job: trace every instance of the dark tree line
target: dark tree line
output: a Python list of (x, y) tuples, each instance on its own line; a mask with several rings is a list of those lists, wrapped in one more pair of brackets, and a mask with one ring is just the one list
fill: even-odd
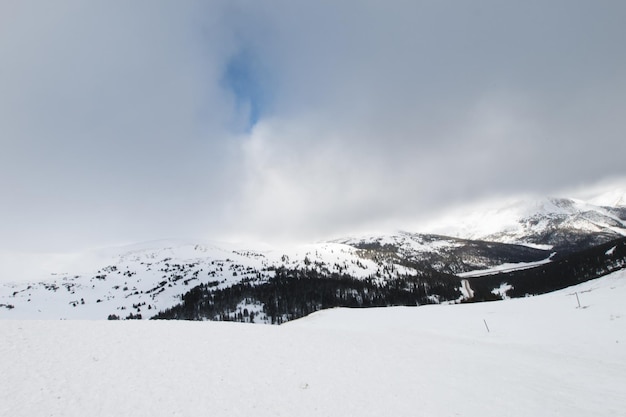
[(460, 296), (460, 279), (454, 276), (433, 272), (427, 276), (400, 276), (392, 280), (382, 283), (373, 278), (357, 279), (347, 274), (325, 273), (310, 269), (294, 269), (278, 268), (275, 272), (275, 276), (262, 283), (242, 282), (223, 289), (215, 289), (205, 285), (199, 285), (185, 294), (181, 304), (159, 313), (154, 319), (217, 320), (226, 320), (247, 321), (246, 316), (237, 311), (237, 306), (242, 302), (249, 304), (256, 303), (262, 305), (262, 311), (273, 325), (305, 316), (321, 309), (336, 307), (373, 307), (428, 304), (438, 300), (454, 300)]
[(509, 272), (488, 276), (473, 278), (469, 281), (475, 293), (473, 301), (486, 301), (500, 298), (490, 292), (495, 288), (499, 288), (504, 282), (514, 287), (506, 293), (511, 297), (523, 297), (527, 295), (537, 295), (561, 289), (603, 276), (614, 271), (626, 267), (626, 238), (621, 238), (598, 246), (562, 256), (555, 256), (552, 262), (529, 269)]

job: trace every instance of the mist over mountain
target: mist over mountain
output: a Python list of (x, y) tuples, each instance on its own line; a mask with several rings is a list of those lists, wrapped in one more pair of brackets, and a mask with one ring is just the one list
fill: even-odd
[[(175, 318), (280, 323), (329, 307), (348, 306), (355, 307), (470, 302), (545, 293), (600, 276), (623, 267), (626, 260), (626, 206), (597, 205), (577, 199), (541, 198), (494, 206), (481, 213), (472, 212), (456, 219), (458, 229), (450, 236), (402, 231), (354, 236), (326, 242), (281, 247), (253, 244), (242, 245), (196, 240), (156, 241), (94, 252), (74, 263), (81, 268), (54, 272), (31, 282), (4, 283), (0, 288), (0, 318), (87, 318), (94, 319)], [(622, 202), (614, 193), (608, 201)]]

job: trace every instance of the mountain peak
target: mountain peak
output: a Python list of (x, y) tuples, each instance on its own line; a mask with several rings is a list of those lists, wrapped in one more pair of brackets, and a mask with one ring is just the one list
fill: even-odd
[(618, 190), (600, 195), (592, 200), (585, 200), (557, 197), (542, 197), (528, 196), (511, 199), (478, 204), (464, 211), (457, 210), (425, 227), (422, 231), (468, 239), (487, 240), (505, 243), (557, 246), (564, 245), (593, 236), (605, 241), (610, 238), (617, 238), (626, 234), (626, 211), (623, 206), (614, 203), (626, 202), (626, 194)]
[(605, 192), (594, 197), (589, 200), (590, 203), (601, 206), (614, 207), (626, 207), (626, 188), (617, 188), (612, 190)]

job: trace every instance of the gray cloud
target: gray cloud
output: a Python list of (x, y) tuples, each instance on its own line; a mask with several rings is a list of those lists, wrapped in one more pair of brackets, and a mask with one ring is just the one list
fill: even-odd
[[(458, 2), (396, 2), (392, 6), (363, 2), (352, 8), (332, 3), (321, 14), (317, 5), (290, 11), (287, 17), (275, 8), (272, 22), (276, 32), (290, 33), (274, 43), (263, 43), (283, 82), (275, 119), (266, 119), (250, 137), (250, 189), (244, 192), (251, 208), (249, 225), (270, 233), (277, 230), (287, 234), (348, 232), (360, 226), (429, 215), (446, 206), (489, 195), (525, 192), (551, 193), (563, 187), (624, 173), (620, 155), (609, 150), (623, 149), (618, 115), (626, 103), (623, 98), (625, 58), (618, 45), (625, 31), (620, 23), (625, 8), (615, 3), (610, 7), (568, 2), (509, 4), (495, 2), (478, 7)], [(280, 196), (290, 196), (295, 199), (279, 205)]]
[[(253, 2), (106, 2), (4, 3), (0, 8), (0, 57), (0, 125), (1, 249), (62, 250), (171, 236), (283, 238), (296, 239), (320, 238), (363, 228), (428, 217), (443, 208), (493, 194), (546, 193), (625, 174), (622, 155), (626, 149), (622, 119), (626, 105), (626, 56), (622, 46), (626, 8), (621, 2), (481, 2), (479, 6), (464, 2), (396, 1), (298, 2), (277, 0)], [(247, 95), (234, 88), (227, 74), (235, 59), (257, 86)], [(259, 121), (249, 130), (250, 109), (258, 111)]]
[[(225, 193), (223, 177), (230, 176), (228, 132), (236, 121), (232, 95), (218, 84), (226, 58), (233, 45), (227, 27), (222, 26), (220, 16), (206, 12), (200, 4), (189, 3), (182, 7), (165, 2), (60, 2), (49, 6), (45, 2), (25, 3), (8, 6), (11, 15), (0, 42), (4, 64), (1, 71), (0, 123), (3, 152), (1, 156), (3, 200), (2, 212), (3, 246), (50, 246), (69, 247), (175, 234), (206, 233), (217, 210), (209, 210)], [(195, 222), (184, 221), (186, 215)]]

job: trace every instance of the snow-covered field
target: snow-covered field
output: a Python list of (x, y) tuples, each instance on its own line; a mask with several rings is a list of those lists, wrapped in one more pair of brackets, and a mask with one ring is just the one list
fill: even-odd
[(426, 306), (359, 310), (341, 309), (323, 311), (282, 326), (270, 326), (214, 322), (0, 321), (0, 416), (13, 416), (403, 416), (625, 416), (626, 401), (626, 270), (561, 291), (537, 297), (479, 304)]

